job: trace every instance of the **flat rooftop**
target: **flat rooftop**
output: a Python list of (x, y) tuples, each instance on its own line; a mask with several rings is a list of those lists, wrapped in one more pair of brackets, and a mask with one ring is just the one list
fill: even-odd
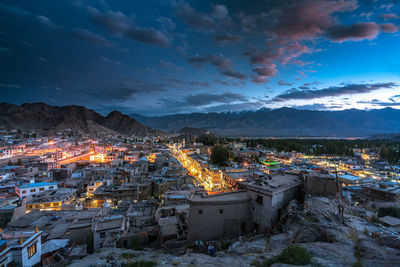
[(209, 195), (207, 195), (204, 193), (196, 193), (191, 195), (189, 199), (189, 202), (193, 204), (197, 202), (200, 203), (213, 203), (217, 202), (219, 203), (240, 202), (244, 202), (249, 200), (250, 198), (246, 192), (246, 191), (242, 190), (240, 191), (236, 191), (221, 193)]

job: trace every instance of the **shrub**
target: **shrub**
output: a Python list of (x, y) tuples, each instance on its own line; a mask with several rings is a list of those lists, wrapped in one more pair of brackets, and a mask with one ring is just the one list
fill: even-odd
[(128, 260), (134, 258), (138, 256), (137, 254), (133, 253), (122, 253), (122, 257)]
[(157, 263), (152, 261), (145, 261), (141, 260), (141, 261), (130, 262), (125, 265), (127, 267), (153, 267), (157, 265)]
[(298, 265), (298, 266), (302, 265), (306, 265), (310, 263), (312, 257), (308, 252), (307, 250), (301, 247), (297, 246), (288, 246), (287, 248), (283, 250), (280, 254), (269, 259), (262, 263), (256, 262), (252, 262), (252, 265), (258, 267), (268, 267), (276, 263), (281, 263), (285, 264)]

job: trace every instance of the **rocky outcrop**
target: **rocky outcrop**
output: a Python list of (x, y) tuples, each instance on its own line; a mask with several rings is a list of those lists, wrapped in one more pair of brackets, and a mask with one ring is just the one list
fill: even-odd
[[(303, 206), (295, 201), (290, 203), (281, 221), (281, 232), (276, 232), (270, 236), (264, 236), (242, 237), (225, 250), (220, 246), (213, 244), (216, 249), (215, 257), (206, 256), (206, 250), (202, 253), (187, 250), (179, 255), (166, 254), (161, 251), (135, 251), (136, 257), (131, 261), (144, 260), (157, 262), (159, 266), (237, 266), (254, 266), (254, 262), (262, 263), (279, 254), (290, 245), (302, 246), (312, 256), (310, 266), (323, 266), (327, 267), (346, 266), (351, 267), (356, 262), (361, 263), (363, 267), (384, 266), (397, 266), (400, 261), (399, 236), (394, 234), (383, 226), (367, 221), (364, 217), (354, 214), (363, 214), (349, 207), (344, 212), (344, 224), (338, 215), (337, 200), (318, 197), (307, 198)], [(123, 266), (127, 261), (121, 257), (122, 253), (129, 253), (129, 250), (113, 249), (105, 249), (99, 253), (75, 262), (68, 266), (85, 266), (90, 263), (95, 263), (99, 266)], [(293, 266), (280, 263), (276, 263), (271, 266)], [(206, 249), (208, 244), (204, 244)]]

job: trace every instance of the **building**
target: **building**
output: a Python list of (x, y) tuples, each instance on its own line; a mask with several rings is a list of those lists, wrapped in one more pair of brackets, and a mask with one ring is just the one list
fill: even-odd
[(129, 225), (129, 221), (125, 217), (121, 215), (116, 215), (118, 216), (113, 216), (105, 217), (95, 222), (92, 229), (93, 233), (93, 248), (95, 251), (106, 245), (103, 243), (107, 243), (107, 245), (113, 244), (112, 247), (116, 246), (116, 242), (109, 242), (111, 241), (115, 241), (124, 231), (128, 229)]
[(364, 189), (363, 192), (364, 196), (366, 197), (368, 201), (382, 201), (395, 202), (399, 200), (400, 198), (400, 185), (396, 183), (392, 182), (380, 182), (375, 184), (363, 185), (362, 188)]
[(188, 229), (187, 240), (191, 241), (200, 240), (214, 240), (224, 238), (230, 238), (244, 234), (251, 229), (251, 219), (250, 198), (246, 191), (235, 191), (224, 193), (211, 195), (207, 195), (201, 191), (195, 193), (190, 196), (189, 203), (190, 205), (188, 219)]
[(41, 236), (42, 232), (37, 229), (34, 231), (23, 231), (2, 233), (0, 243), (0, 266), (6, 266), (10, 264), (13, 266), (38, 266), (41, 261)]
[(66, 205), (70, 205), (75, 198), (76, 194), (76, 189), (68, 188), (61, 188), (57, 190), (46, 191), (40, 194), (36, 195), (26, 202), (26, 211), (29, 212), (33, 210), (60, 210)]
[(304, 175), (304, 179), (305, 185), (304, 183), (305, 193), (308, 194), (313, 195), (330, 196), (334, 196), (338, 193), (337, 192), (341, 193), (342, 189), (342, 184), (336, 181), (336, 177), (329, 174), (325, 174), (316, 172), (311, 172), (313, 173), (306, 174)]
[(291, 200), (295, 199), (298, 195), (302, 183), (300, 179), (299, 175), (288, 174), (284, 173), (276, 173), (276, 174), (258, 178), (251, 181), (239, 182), (240, 188), (247, 189), (246, 193), (251, 197), (251, 210), (254, 232), (263, 233), (270, 231), (278, 221), (283, 211)]
[(16, 194), (21, 198), (19, 199), (23, 199), (29, 196), (33, 196), (41, 193), (48, 190), (57, 190), (58, 188), (57, 183), (42, 182), (36, 183), (32, 180), (32, 182), (28, 184), (21, 185), (17, 185), (15, 186), (15, 190)]

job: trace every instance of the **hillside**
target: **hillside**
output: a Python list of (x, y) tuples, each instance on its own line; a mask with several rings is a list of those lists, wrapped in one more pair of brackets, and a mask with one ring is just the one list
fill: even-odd
[(143, 125), (134, 119), (117, 111), (112, 112), (105, 117), (94, 111), (81, 106), (52, 106), (42, 103), (22, 104), (21, 106), (5, 103), (0, 103), (0, 126), (4, 128), (26, 130), (57, 131), (68, 129), (85, 133), (115, 133), (127, 135), (145, 136), (150, 135), (157, 135), (162, 132), (155, 130)]

